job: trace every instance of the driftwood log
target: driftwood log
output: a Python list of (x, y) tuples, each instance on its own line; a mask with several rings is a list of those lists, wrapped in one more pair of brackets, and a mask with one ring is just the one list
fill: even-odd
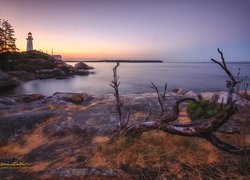
[[(140, 135), (144, 132), (155, 129), (158, 129), (170, 134), (189, 137), (197, 137), (204, 138), (216, 147), (221, 150), (231, 153), (239, 155), (250, 155), (250, 147), (239, 147), (228, 144), (217, 137), (215, 132), (219, 128), (235, 113), (235, 103), (233, 100), (233, 95), (235, 87), (238, 83), (226, 65), (224, 57), (222, 51), (218, 48), (217, 50), (220, 55), (222, 62), (212, 59), (211, 60), (222, 68), (229, 78), (230, 80), (227, 81), (228, 95), (227, 104), (225, 108), (223, 108), (221, 103), (221, 111), (215, 116), (211, 118), (198, 120), (185, 124), (177, 122), (177, 120), (179, 113), (179, 108), (180, 104), (186, 101), (192, 101), (196, 103), (201, 103), (193, 98), (184, 98), (176, 101), (174, 108), (174, 113), (168, 117), (166, 117), (159, 119), (152, 119), (148, 118), (148, 121), (136, 124), (128, 125), (128, 119), (122, 127), (120, 133), (121, 133), (127, 136), (131, 136), (135, 137)], [(113, 69), (114, 75), (114, 80), (111, 85), (115, 90), (115, 95), (117, 103), (117, 110), (120, 116), (119, 117), (120, 121), (124, 121), (121, 118), (120, 108), (121, 108), (119, 97), (119, 88), (118, 90), (119, 82), (117, 85), (116, 78), (117, 78), (116, 69), (119, 65), (118, 63), (117, 66)], [(165, 97), (161, 97), (157, 87), (152, 83), (154, 89), (155, 89), (158, 96), (158, 100), (162, 110), (161, 115), (163, 114)], [(165, 96), (166, 92), (166, 84), (163, 95)]]
[(226, 143), (221, 140), (215, 135), (215, 131), (225, 123), (234, 113), (234, 102), (226, 106), (220, 113), (213, 117), (208, 119), (202, 119), (187, 123), (184, 124), (176, 122), (178, 116), (179, 110), (179, 104), (182, 102), (191, 100), (199, 103), (194, 99), (190, 98), (186, 98), (180, 100), (176, 102), (175, 111), (172, 117), (168, 117), (168, 119), (162, 120), (149, 120), (149, 121), (131, 125), (125, 128), (122, 133), (128, 136), (137, 136), (145, 132), (150, 130), (157, 129), (161, 130), (169, 134), (184, 136), (189, 137), (198, 137), (203, 138), (207, 140), (216, 147), (221, 150), (231, 153), (239, 155), (250, 154), (250, 147), (245, 147), (241, 148)]

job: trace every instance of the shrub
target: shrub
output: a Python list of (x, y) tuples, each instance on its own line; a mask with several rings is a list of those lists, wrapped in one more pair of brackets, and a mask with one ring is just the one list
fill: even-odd
[(189, 116), (192, 120), (203, 119), (212, 117), (216, 115), (220, 112), (220, 106), (218, 104), (212, 103), (208, 101), (201, 101), (201, 103), (200, 104), (192, 101), (187, 106), (187, 111)]

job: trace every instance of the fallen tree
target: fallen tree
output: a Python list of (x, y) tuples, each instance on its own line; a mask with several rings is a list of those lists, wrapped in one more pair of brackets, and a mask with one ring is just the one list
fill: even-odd
[[(229, 144), (223, 141), (216, 136), (216, 130), (224, 124), (235, 112), (235, 103), (233, 100), (233, 95), (235, 87), (238, 83), (230, 71), (227, 67), (221, 50), (217, 49), (221, 57), (222, 62), (211, 59), (215, 63), (220, 65), (220, 66), (226, 73), (230, 80), (227, 81), (227, 86), (229, 89), (228, 94), (228, 98), (226, 107), (222, 108), (220, 112), (216, 116), (206, 119), (201, 119), (193, 121), (192, 122), (183, 124), (176, 121), (178, 117), (180, 104), (186, 101), (193, 101), (197, 103), (201, 103), (193, 98), (184, 98), (176, 101), (174, 108), (174, 112), (171, 116), (157, 119), (149, 119), (148, 121), (129, 125), (127, 124), (120, 129), (120, 133), (127, 136), (131, 136), (136, 137), (149, 130), (158, 129), (170, 134), (191, 137), (197, 137), (204, 138), (216, 147), (221, 150), (231, 153), (239, 155), (250, 155), (250, 147), (244, 147), (246, 146), (239, 147)], [(112, 86), (115, 90), (115, 95), (117, 102), (117, 109), (119, 114), (120, 108), (118, 106), (120, 103), (119, 92), (118, 85), (116, 89)], [(156, 90), (161, 108), (163, 110), (162, 102), (162, 98), (159, 98), (159, 92), (156, 86), (154, 86)], [(115, 77), (117, 76), (116, 69), (119, 65), (119, 64), (115, 67), (114, 76)], [(164, 96), (166, 91), (164, 90)], [(121, 114), (119, 117), (121, 120)], [(127, 122), (130, 120), (128, 118)]]

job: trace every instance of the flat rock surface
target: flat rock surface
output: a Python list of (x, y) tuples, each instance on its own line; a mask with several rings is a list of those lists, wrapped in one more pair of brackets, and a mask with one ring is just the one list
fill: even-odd
[[(6, 172), (0, 171), (0, 176), (3, 175), (11, 178), (26, 177), (30, 172), (30, 177), (38, 175), (45, 179), (53, 177), (60, 178), (72, 177), (73, 178), (78, 178), (82, 176), (93, 176), (106, 179), (118, 178), (127, 179), (128, 175), (123, 170), (101, 169), (95, 169), (88, 166), (88, 162), (92, 155), (94, 149), (101, 143), (108, 143), (115, 134), (116, 126), (116, 120), (118, 117), (115, 106), (115, 99), (113, 95), (97, 96), (91, 97), (85, 94), (69, 93), (56, 93), (50, 97), (42, 97), (38, 95), (25, 96), (25, 100), (17, 101), (18, 97), (0, 97), (0, 138), (1, 142), (0, 151), (0, 163), (5, 158), (10, 158), (9, 163), (16, 160), (29, 163), (28, 172), (19, 170), (14, 173), (6, 175)], [(149, 118), (158, 119), (161, 112), (155, 93), (144, 93), (142, 94), (131, 94), (121, 96), (121, 100), (124, 102), (125, 118), (130, 111), (131, 117), (129, 123), (138, 123), (146, 120), (150, 110), (151, 112)], [(164, 117), (173, 114), (173, 106), (177, 99), (185, 97), (177, 93), (168, 93), (166, 97), (165, 107), (166, 111)], [(180, 122), (186, 123), (190, 120), (183, 121), (182, 116), (186, 119), (185, 105), (183, 105), (179, 119)], [(237, 127), (237, 124), (233, 124), (225, 125), (224, 130), (228, 128)], [(18, 98), (23, 99), (23, 95)], [(6, 100), (4, 104), (3, 98)]]

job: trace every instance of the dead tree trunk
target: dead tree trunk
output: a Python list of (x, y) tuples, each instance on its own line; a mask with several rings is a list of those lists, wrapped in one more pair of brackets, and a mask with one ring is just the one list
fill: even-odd
[(161, 109), (161, 111), (160, 118), (164, 113), (165, 109), (164, 106), (166, 98), (167, 83), (165, 83), (164, 91), (163, 94), (160, 94), (160, 93), (157, 86), (152, 82), (151, 81), (152, 87), (155, 91), (156, 91), (158, 99), (158, 101), (160, 105)]
[(116, 109), (118, 113), (119, 117), (117, 121), (117, 129), (121, 132), (127, 125), (129, 121), (130, 117), (130, 113), (127, 114), (127, 118), (125, 119), (123, 116), (123, 102), (120, 100), (119, 87), (120, 84), (118, 75), (117, 74), (117, 69), (119, 66), (119, 62), (117, 62), (117, 64), (113, 69), (113, 79), (110, 85), (114, 90), (115, 91), (114, 94), (116, 101)]
[(224, 56), (222, 51), (218, 48), (217, 49), (218, 53), (219, 53), (221, 58), (221, 62), (218, 61), (212, 58), (211, 57), (211, 61), (212, 61), (217, 64), (222, 68), (229, 78), (229, 80), (227, 80), (227, 85), (226, 85), (228, 89), (229, 89), (228, 94), (227, 104), (230, 104), (233, 100), (233, 95), (235, 91), (235, 88), (238, 82), (235, 79), (235, 78), (230, 71), (227, 66), (225, 62)]
[[(237, 147), (226, 143), (221, 140), (215, 135), (215, 131), (225, 123), (234, 113), (235, 106), (234, 108), (233, 94), (236, 86), (238, 82), (236, 81), (234, 77), (230, 71), (227, 67), (222, 51), (218, 48), (217, 50), (221, 56), (222, 62), (219, 62), (213, 59), (210, 59), (217, 64), (225, 71), (228, 76), (230, 80), (226, 82), (229, 89), (227, 105), (224, 109), (222, 109), (220, 113), (213, 117), (208, 119), (203, 119), (194, 121), (190, 123), (184, 124), (176, 122), (179, 112), (179, 106), (182, 102), (186, 101), (191, 100), (197, 103), (200, 103), (194, 99), (190, 98), (185, 98), (177, 101), (174, 107), (174, 114), (163, 121), (159, 119), (153, 120), (149, 120), (149, 121), (131, 125), (123, 129), (123, 133), (126, 135), (139, 135), (144, 132), (155, 129), (159, 129), (167, 133), (175, 135), (204, 138), (216, 147), (221, 150), (231, 153), (239, 155), (250, 155), (250, 147)], [(160, 97), (158, 92), (158, 98)], [(156, 91), (158, 90), (156, 87)]]

